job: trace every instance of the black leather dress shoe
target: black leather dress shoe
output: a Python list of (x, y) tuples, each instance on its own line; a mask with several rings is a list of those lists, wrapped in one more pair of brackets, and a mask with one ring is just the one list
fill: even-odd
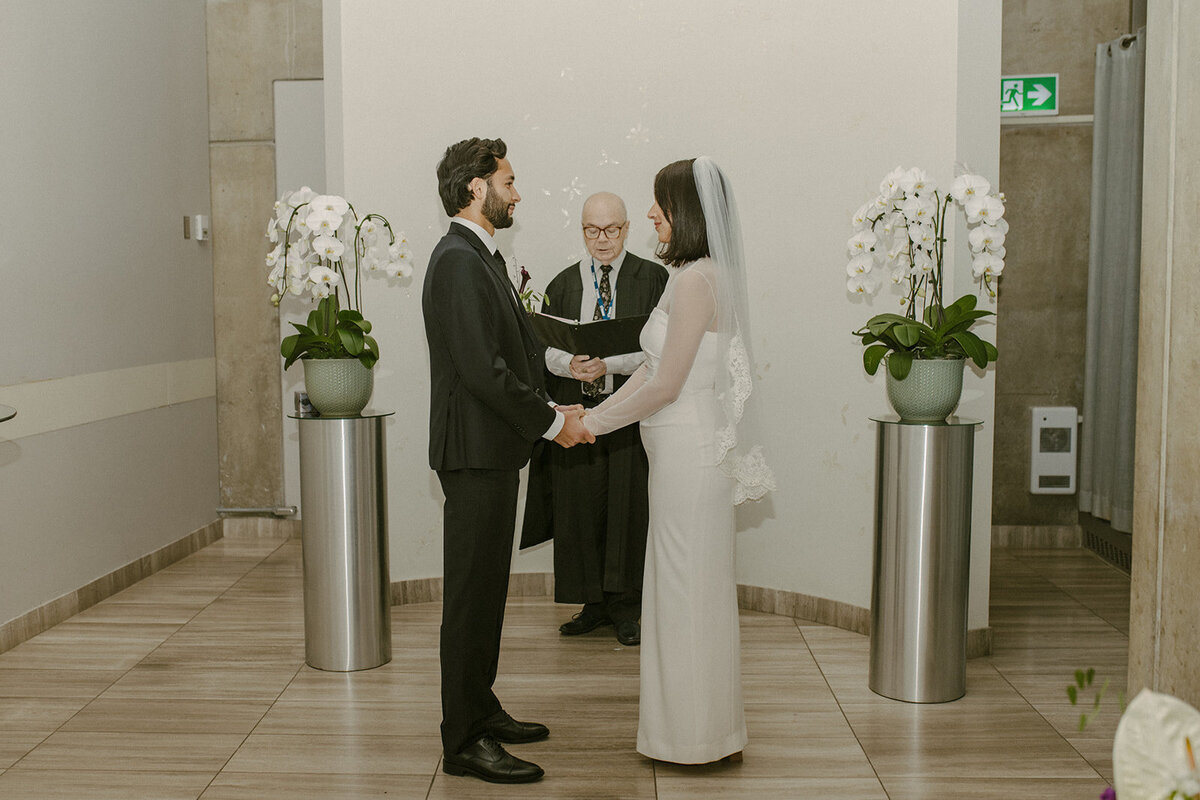
[(617, 640), (624, 646), (636, 646), (640, 645), (640, 624), (635, 621), (623, 621), (617, 624), (615, 632)]
[(545, 725), (538, 723), (516, 721), (506, 711), (501, 710), (485, 721), (485, 729), (487, 734), (499, 742), (513, 744), (519, 744), (537, 741), (548, 737), (549, 731)]
[(559, 629), (561, 634), (570, 636), (584, 634), (589, 632), (602, 625), (611, 624), (611, 618), (585, 610), (574, 615), (571, 620), (561, 625)]
[(444, 754), (442, 769), (447, 774), (457, 776), (469, 775), (493, 783), (527, 783), (539, 780), (543, 777), (545, 771), (536, 764), (518, 758), (510, 754), (490, 736), (485, 736), (456, 754)]

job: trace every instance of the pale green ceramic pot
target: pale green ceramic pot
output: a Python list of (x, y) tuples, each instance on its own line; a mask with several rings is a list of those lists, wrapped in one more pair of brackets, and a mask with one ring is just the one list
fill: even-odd
[(306, 392), (313, 407), (321, 416), (334, 417), (344, 417), (359, 414), (368, 403), (373, 391), (373, 370), (366, 368), (356, 359), (303, 359)]
[(914, 359), (910, 373), (902, 380), (895, 379), (884, 365), (887, 393), (890, 404), (903, 422), (942, 422), (956, 409), (962, 393), (965, 358), (950, 359)]

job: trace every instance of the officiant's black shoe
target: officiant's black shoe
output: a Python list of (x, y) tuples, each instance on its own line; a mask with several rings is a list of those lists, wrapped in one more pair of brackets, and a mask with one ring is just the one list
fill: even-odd
[(622, 621), (616, 625), (615, 631), (618, 642), (625, 646), (636, 646), (640, 645), (640, 624), (635, 621)]
[(484, 722), (487, 734), (499, 742), (511, 744), (519, 744), (537, 741), (547, 738), (550, 732), (545, 725), (538, 723), (516, 721), (505, 710), (500, 710)]
[(571, 620), (561, 625), (559, 629), (561, 634), (571, 636), (587, 633), (603, 625), (611, 624), (611, 619), (604, 615), (594, 613), (588, 610), (584, 610), (574, 615)]
[(492, 783), (527, 783), (537, 781), (543, 777), (545, 771), (536, 764), (518, 758), (510, 754), (492, 737), (486, 735), (456, 754), (444, 754), (442, 768), (446, 774), (456, 776), (473, 776)]

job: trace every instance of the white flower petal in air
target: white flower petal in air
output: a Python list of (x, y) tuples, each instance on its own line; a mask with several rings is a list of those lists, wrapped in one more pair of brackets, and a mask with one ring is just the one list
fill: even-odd
[(294, 276), (289, 276), (287, 283), (287, 292), (298, 297), (303, 294), (308, 284), (307, 276), (303, 276), (298, 278)]
[(968, 223), (986, 222), (992, 224), (1001, 218), (1004, 212), (1004, 206), (998, 198), (989, 195), (975, 197), (964, 204), (964, 209), (967, 216)]
[(330, 211), (340, 217), (346, 214), (349, 209), (349, 204), (343, 197), (334, 195), (318, 195), (309, 200), (310, 208), (318, 210), (323, 210)]
[(850, 255), (855, 255), (871, 252), (877, 244), (878, 238), (872, 231), (859, 231), (850, 238), (847, 243), (847, 247)]
[(315, 238), (313, 242), (314, 251), (323, 259), (334, 261), (340, 260), (345, 249), (345, 245), (338, 239), (331, 235), (322, 235)]
[(279, 260), (283, 249), (283, 244), (278, 244), (273, 250), (269, 252), (265, 259), (265, 265), (269, 267), (274, 267)]
[(874, 258), (869, 252), (852, 257), (846, 267), (847, 274), (851, 276), (867, 274), (871, 272), (874, 266)]
[(891, 270), (890, 275), (891, 282), (896, 285), (902, 284), (908, 280), (911, 274), (909, 268), (902, 266), (897, 266)]
[(972, 174), (964, 174), (957, 177), (953, 182), (950, 189), (950, 196), (959, 203), (964, 205), (969, 201), (987, 195), (990, 191), (990, 182), (981, 176)]
[(1009, 224), (1006, 219), (1000, 218), (1002, 219), (994, 220), (989, 223), (998, 230), (1002, 236), (1006, 237), (1009, 230)]

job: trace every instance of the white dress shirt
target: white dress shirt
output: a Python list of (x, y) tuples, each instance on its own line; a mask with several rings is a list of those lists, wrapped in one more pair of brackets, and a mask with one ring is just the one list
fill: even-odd
[[(485, 247), (491, 254), (495, 255), (498, 249), (493, 236), (487, 232), (484, 228), (473, 221), (460, 216), (452, 217), (452, 222), (463, 226), (477, 235)], [(552, 440), (558, 435), (565, 423), (565, 418), (564, 414), (556, 410), (554, 420), (549, 428), (542, 434), (542, 438)], [(554, 403), (550, 401), (549, 406), (554, 407)]]
[[(592, 321), (598, 300), (597, 286), (602, 276), (601, 265), (589, 256), (580, 262), (579, 269), (583, 292), (577, 319), (585, 322)], [(604, 357), (606, 368), (605, 383), (603, 392), (607, 394), (613, 392), (613, 374), (632, 375), (646, 358), (641, 351)], [(569, 367), (573, 354), (547, 346), (545, 358), (547, 368), (551, 373), (567, 379), (573, 379)], [(613, 269), (609, 275), (612, 297), (608, 318), (615, 319), (617, 311), (617, 284), (621, 267), (626, 257), (626, 251), (622, 250), (612, 264)], [(570, 316), (568, 309), (557, 310), (551, 307), (550, 313), (564, 317)], [(595, 278), (593, 279), (593, 265), (595, 269)]]

